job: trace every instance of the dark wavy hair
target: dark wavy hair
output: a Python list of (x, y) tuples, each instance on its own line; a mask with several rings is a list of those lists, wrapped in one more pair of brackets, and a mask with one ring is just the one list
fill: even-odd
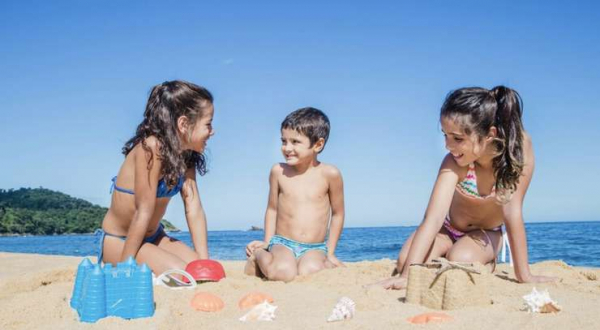
[(126, 143), (122, 149), (123, 154), (128, 155), (135, 146), (140, 143), (145, 152), (149, 154), (148, 169), (153, 166), (153, 152), (146, 142), (147, 137), (154, 136), (159, 142), (159, 158), (162, 164), (161, 175), (169, 187), (174, 187), (187, 168), (195, 168), (201, 176), (207, 172), (206, 165), (206, 159), (204, 154), (189, 150), (182, 151), (177, 129), (177, 119), (185, 115), (193, 126), (197, 120), (213, 102), (213, 96), (207, 89), (185, 81), (174, 80), (176, 81), (167, 81), (152, 88), (146, 107), (143, 120), (138, 126), (135, 135)]
[(456, 120), (468, 136), (474, 132), (480, 140), (488, 134), (493, 125), (497, 130), (497, 136), (494, 142), (498, 154), (493, 158), (493, 165), (496, 182), (497, 200), (504, 203), (508, 201), (516, 188), (523, 169), (523, 135), (524, 129), (522, 123), (522, 100), (519, 94), (514, 90), (504, 86), (497, 86), (489, 90), (480, 87), (462, 88), (451, 92), (447, 97), (441, 109), (441, 116)]
[[(297, 110), (287, 115), (281, 125), (281, 130), (286, 129), (292, 129), (308, 137), (310, 142), (310, 148), (321, 138), (324, 139), (325, 144), (328, 140), (330, 129), (330, 122), (328, 118), (321, 110), (311, 107), (306, 107)], [(324, 145), (320, 152), (319, 153), (323, 151)]]

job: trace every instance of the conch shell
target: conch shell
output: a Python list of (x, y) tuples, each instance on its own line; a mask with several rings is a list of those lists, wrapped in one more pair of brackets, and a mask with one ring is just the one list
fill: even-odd
[(275, 317), (275, 311), (278, 307), (267, 303), (269, 302), (265, 301), (255, 306), (246, 314), (240, 318), (240, 321), (246, 322), (247, 321), (272, 321)]
[(327, 322), (331, 322), (340, 321), (345, 319), (349, 319), (353, 317), (355, 313), (355, 302), (350, 299), (351, 298), (346, 297), (342, 297), (338, 301), (333, 310), (331, 315), (328, 317)]
[(528, 295), (523, 296), (526, 306), (526, 310), (531, 313), (554, 313), (559, 312), (562, 308), (554, 301), (550, 297), (549, 293), (546, 289), (542, 292), (537, 291), (535, 287), (534, 287), (531, 293)]
[(207, 292), (198, 292), (191, 301), (191, 306), (195, 309), (199, 311), (210, 312), (214, 312), (219, 311), (224, 308), (224, 303), (222, 299), (215, 295)]
[(240, 299), (238, 303), (238, 307), (242, 310), (246, 310), (247, 309), (255, 306), (265, 301), (270, 302), (268, 303), (273, 303), (274, 301), (273, 297), (267, 294), (259, 292), (251, 292), (246, 295)]

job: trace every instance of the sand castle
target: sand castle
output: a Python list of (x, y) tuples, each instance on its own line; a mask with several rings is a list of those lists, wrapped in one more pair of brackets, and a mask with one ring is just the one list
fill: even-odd
[(445, 259), (441, 258), (426, 264), (419, 264), (411, 265), (409, 273), (406, 299), (408, 303), (419, 304), (433, 309), (450, 310), (457, 309), (469, 306), (482, 306), (491, 304), (491, 299), (487, 289), (490, 274), (484, 266), (478, 263), (460, 263), (450, 262)]
[(111, 264), (107, 264), (103, 267), (99, 264), (92, 264), (87, 257), (79, 265), (76, 277), (70, 306), (78, 312), (81, 321), (91, 323), (108, 316), (116, 316), (127, 319), (149, 317), (154, 314), (154, 307), (152, 273), (146, 264), (137, 265), (131, 256), (126, 262), (120, 263), (114, 269)]

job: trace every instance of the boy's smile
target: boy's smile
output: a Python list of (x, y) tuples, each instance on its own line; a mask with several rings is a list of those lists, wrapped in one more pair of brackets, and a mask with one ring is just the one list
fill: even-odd
[(317, 143), (311, 147), (309, 138), (295, 130), (289, 129), (282, 129), (281, 134), (282, 148), (281, 146), (282, 153), (288, 165), (293, 166), (309, 162), (316, 158), (317, 153)]

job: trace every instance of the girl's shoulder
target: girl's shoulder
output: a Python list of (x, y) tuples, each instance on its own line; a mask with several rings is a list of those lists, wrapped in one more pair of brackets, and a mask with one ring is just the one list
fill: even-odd
[(153, 136), (149, 136), (138, 143), (133, 147), (132, 152), (137, 154), (138, 153), (142, 152), (146, 153), (150, 151), (156, 155), (160, 152), (161, 143), (157, 137)]
[(460, 166), (456, 161), (450, 152), (444, 158), (441, 165), (440, 170), (440, 172), (451, 172), (455, 173), (458, 177), (462, 179), (463, 178), (467, 175), (469, 168), (469, 166)]

